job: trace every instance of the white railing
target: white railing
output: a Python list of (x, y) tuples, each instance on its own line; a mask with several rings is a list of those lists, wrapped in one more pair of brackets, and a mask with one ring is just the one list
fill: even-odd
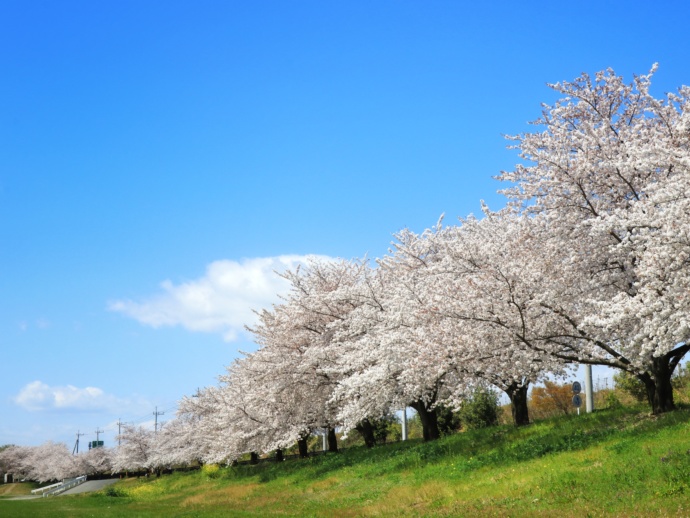
[(43, 487), (32, 490), (31, 489), (31, 494), (42, 493), (47, 490), (58, 487), (58, 486), (62, 485), (64, 481), (60, 482)]
[(60, 483), (49, 487), (53, 488), (43, 493), (42, 497), (57, 495), (67, 490), (77, 486), (86, 481), (87, 477), (88, 476), (85, 475), (71, 479), (67, 479)]

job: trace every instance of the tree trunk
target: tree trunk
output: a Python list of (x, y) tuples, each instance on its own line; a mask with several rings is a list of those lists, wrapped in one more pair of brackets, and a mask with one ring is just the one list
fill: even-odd
[(252, 464), (256, 464), (259, 462), (259, 458), (258, 453), (254, 452), (251, 452), (250, 455), (250, 463)]
[(335, 428), (328, 428), (328, 434), (327, 438), (328, 446), (328, 451), (331, 452), (338, 452), (338, 448), (336, 435)]
[(438, 439), (440, 436), (438, 425), (438, 418), (435, 409), (428, 409), (427, 404), (421, 400), (410, 404), (411, 407), (415, 409), (420, 417), (421, 425), (422, 423), (424, 441), (429, 441)]
[(299, 458), (307, 458), (308, 456), (308, 448), (307, 437), (303, 437), (303, 438), (298, 439), (297, 443), (298, 445)]
[(376, 442), (374, 432), (374, 428), (368, 419), (364, 419), (355, 427), (357, 431), (361, 434), (365, 442), (365, 444), (369, 449), (376, 445)]
[(284, 459), (283, 450), (281, 449), (277, 449), (276, 452), (275, 458), (276, 462), (282, 462)]
[(674, 370), (677, 362), (669, 362), (669, 356), (654, 358), (652, 363), (651, 374), (645, 373), (637, 376), (644, 384), (646, 389), (648, 401), (655, 415), (670, 411), (675, 409), (671, 379)]
[(514, 426), (521, 426), (529, 424), (529, 417), (527, 399), (529, 384), (528, 382), (523, 385), (513, 381), (504, 391), (508, 396), (511, 402), (511, 410)]

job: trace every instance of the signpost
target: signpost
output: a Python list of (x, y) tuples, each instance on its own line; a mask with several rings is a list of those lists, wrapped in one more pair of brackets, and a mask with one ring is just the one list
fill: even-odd
[(580, 408), (582, 405), (582, 399), (580, 395), (581, 389), (581, 384), (577, 381), (575, 381), (572, 386), (572, 390), (574, 394), (572, 401), (574, 406), (577, 408), (578, 416), (580, 413)]

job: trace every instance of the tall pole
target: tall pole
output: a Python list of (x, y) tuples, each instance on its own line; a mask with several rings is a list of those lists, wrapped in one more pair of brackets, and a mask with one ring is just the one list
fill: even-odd
[(99, 443), (99, 437), (100, 433), (102, 433), (105, 431), (97, 429), (95, 432), (97, 436), (97, 441), (96, 439), (97, 446)]
[(86, 435), (84, 433), (80, 433), (80, 431), (79, 430), (76, 434), (76, 440), (75, 445), (73, 449), (73, 455), (78, 454), (79, 450), (79, 440), (80, 436)]
[(594, 411), (593, 389), (592, 376), (592, 365), (585, 365), (585, 400), (586, 412), (590, 413)]
[(156, 434), (158, 430), (158, 416), (160, 415), (164, 415), (164, 412), (158, 412), (157, 409), (157, 405), (156, 407), (156, 411), (153, 413), (155, 417), (155, 425), (154, 430)]
[(121, 427), (123, 423), (121, 422), (121, 418), (119, 418), (117, 423), (118, 427), (118, 446), (122, 445), (121, 444)]
[(402, 440), (404, 441), (408, 440), (407, 418), (406, 407), (404, 407), (402, 411)]

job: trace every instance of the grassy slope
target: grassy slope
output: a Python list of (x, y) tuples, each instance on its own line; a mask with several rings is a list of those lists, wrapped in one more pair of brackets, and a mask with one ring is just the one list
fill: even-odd
[(4, 484), (0, 485), (0, 497), (8, 497), (23, 496), (27, 496), (31, 494), (31, 490), (36, 488), (39, 484), (31, 483), (12, 483), (8, 484)]
[(148, 480), (125, 480), (114, 487), (121, 496), (85, 495), (19, 502), (0, 500), (0, 516), (256, 516), (277, 515), (300, 516), (479, 516), (600, 516), (690, 516), (690, 411), (682, 410), (657, 418), (640, 411), (616, 410), (544, 421), (524, 428), (500, 427), (455, 435), (427, 444), (411, 441), (368, 450), (357, 448), (341, 454), (306, 460), (174, 475)]

